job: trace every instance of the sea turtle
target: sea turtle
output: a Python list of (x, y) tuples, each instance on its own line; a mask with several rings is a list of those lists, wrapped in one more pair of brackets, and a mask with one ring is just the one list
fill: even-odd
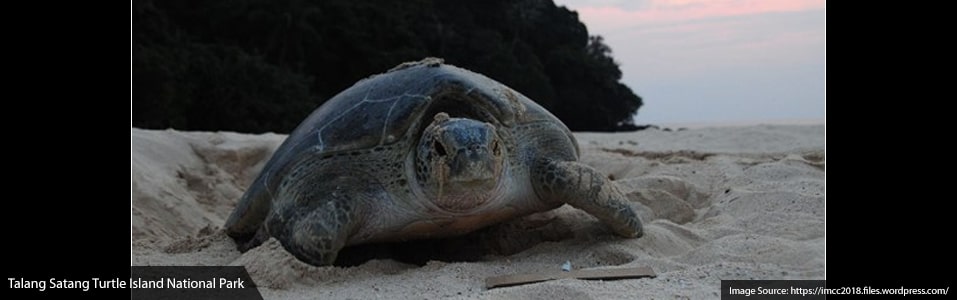
[(301, 260), (314, 265), (331, 265), (344, 245), (444, 237), (466, 234), (489, 225), (567, 204), (585, 211), (607, 224), (618, 235), (634, 238), (643, 235), (641, 222), (618, 187), (601, 173), (578, 161), (580, 155), (577, 141), (566, 126), (545, 109), (509, 87), (479, 74), (443, 63), (440, 59), (429, 58), (402, 64), (387, 72), (360, 81), (323, 104), (302, 122), (279, 147), (241, 199), (224, 227), (242, 251), (254, 247), (270, 236), (275, 237), (286, 250)]

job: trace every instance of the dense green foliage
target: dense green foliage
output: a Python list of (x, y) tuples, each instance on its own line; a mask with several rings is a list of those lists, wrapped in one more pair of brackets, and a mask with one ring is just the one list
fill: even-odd
[(611, 57), (610, 48), (597, 36), (590, 36), (576, 14), (547, 0), (469, 0), (455, 1), (421, 0), (399, 1), (342, 0), (132, 0), (132, 114), (134, 126), (149, 128), (175, 128), (189, 130), (228, 130), (244, 132), (289, 132), (318, 105), (360, 79), (389, 69), (399, 63), (429, 56), (442, 57), (449, 63), (481, 73), (506, 84), (546, 107), (574, 130), (607, 131), (634, 129), (630, 118), (642, 104), (641, 99), (620, 82), (621, 72)]

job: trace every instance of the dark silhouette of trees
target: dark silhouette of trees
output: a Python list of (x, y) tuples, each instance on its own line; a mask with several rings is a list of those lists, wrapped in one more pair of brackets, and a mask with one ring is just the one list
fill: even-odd
[(550, 110), (573, 130), (608, 131), (635, 129), (630, 118), (642, 104), (641, 99), (620, 82), (621, 72), (600, 36), (590, 36), (575, 12), (557, 6), (550, 0), (374, 1), (368, 0), (134, 0), (132, 46), (133, 126), (149, 128), (175, 128), (187, 130), (228, 130), (246, 132), (289, 132), (309, 113), (324, 101), (362, 78), (385, 71), (399, 63), (432, 56), (445, 58), (446, 62), (482, 73), (516, 89)]

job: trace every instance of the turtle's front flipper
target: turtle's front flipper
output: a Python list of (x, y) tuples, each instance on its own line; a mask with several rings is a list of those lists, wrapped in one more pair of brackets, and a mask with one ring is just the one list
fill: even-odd
[(288, 193), (281, 193), (279, 197), (291, 197), (292, 201), (276, 201), (277, 205), (266, 221), (268, 232), (282, 244), (284, 248), (301, 260), (313, 265), (322, 266), (332, 265), (341, 249), (345, 246), (351, 236), (363, 221), (362, 215), (365, 211), (369, 201), (378, 194), (369, 182), (360, 181), (354, 177), (338, 176), (323, 176), (322, 180), (314, 181), (304, 180), (302, 184), (315, 183), (319, 182), (318, 186), (287, 188)]
[(545, 160), (538, 163), (532, 170), (532, 180), (536, 193), (545, 201), (556, 201), (568, 204), (589, 213), (608, 225), (618, 234), (625, 237), (640, 237), (642, 233), (642, 227), (640, 219), (634, 211), (628, 204), (628, 200), (616, 185), (596, 170), (578, 162)]

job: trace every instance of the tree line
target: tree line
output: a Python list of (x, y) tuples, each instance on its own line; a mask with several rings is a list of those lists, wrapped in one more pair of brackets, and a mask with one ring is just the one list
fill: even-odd
[(134, 126), (145, 128), (175, 128), (185, 130), (224, 130), (244, 132), (289, 132), (317, 106), (360, 79), (389, 69), (399, 63), (431, 56), (444, 58), (446, 62), (487, 75), (519, 91), (551, 111), (572, 129), (579, 131), (616, 131), (636, 129), (631, 117), (642, 104), (642, 99), (620, 82), (621, 72), (601, 36), (590, 36), (575, 12), (557, 6), (550, 0), (465, 0), (451, 1), (417, 0), (398, 1), (340, 0), (132, 0), (132, 117)]

